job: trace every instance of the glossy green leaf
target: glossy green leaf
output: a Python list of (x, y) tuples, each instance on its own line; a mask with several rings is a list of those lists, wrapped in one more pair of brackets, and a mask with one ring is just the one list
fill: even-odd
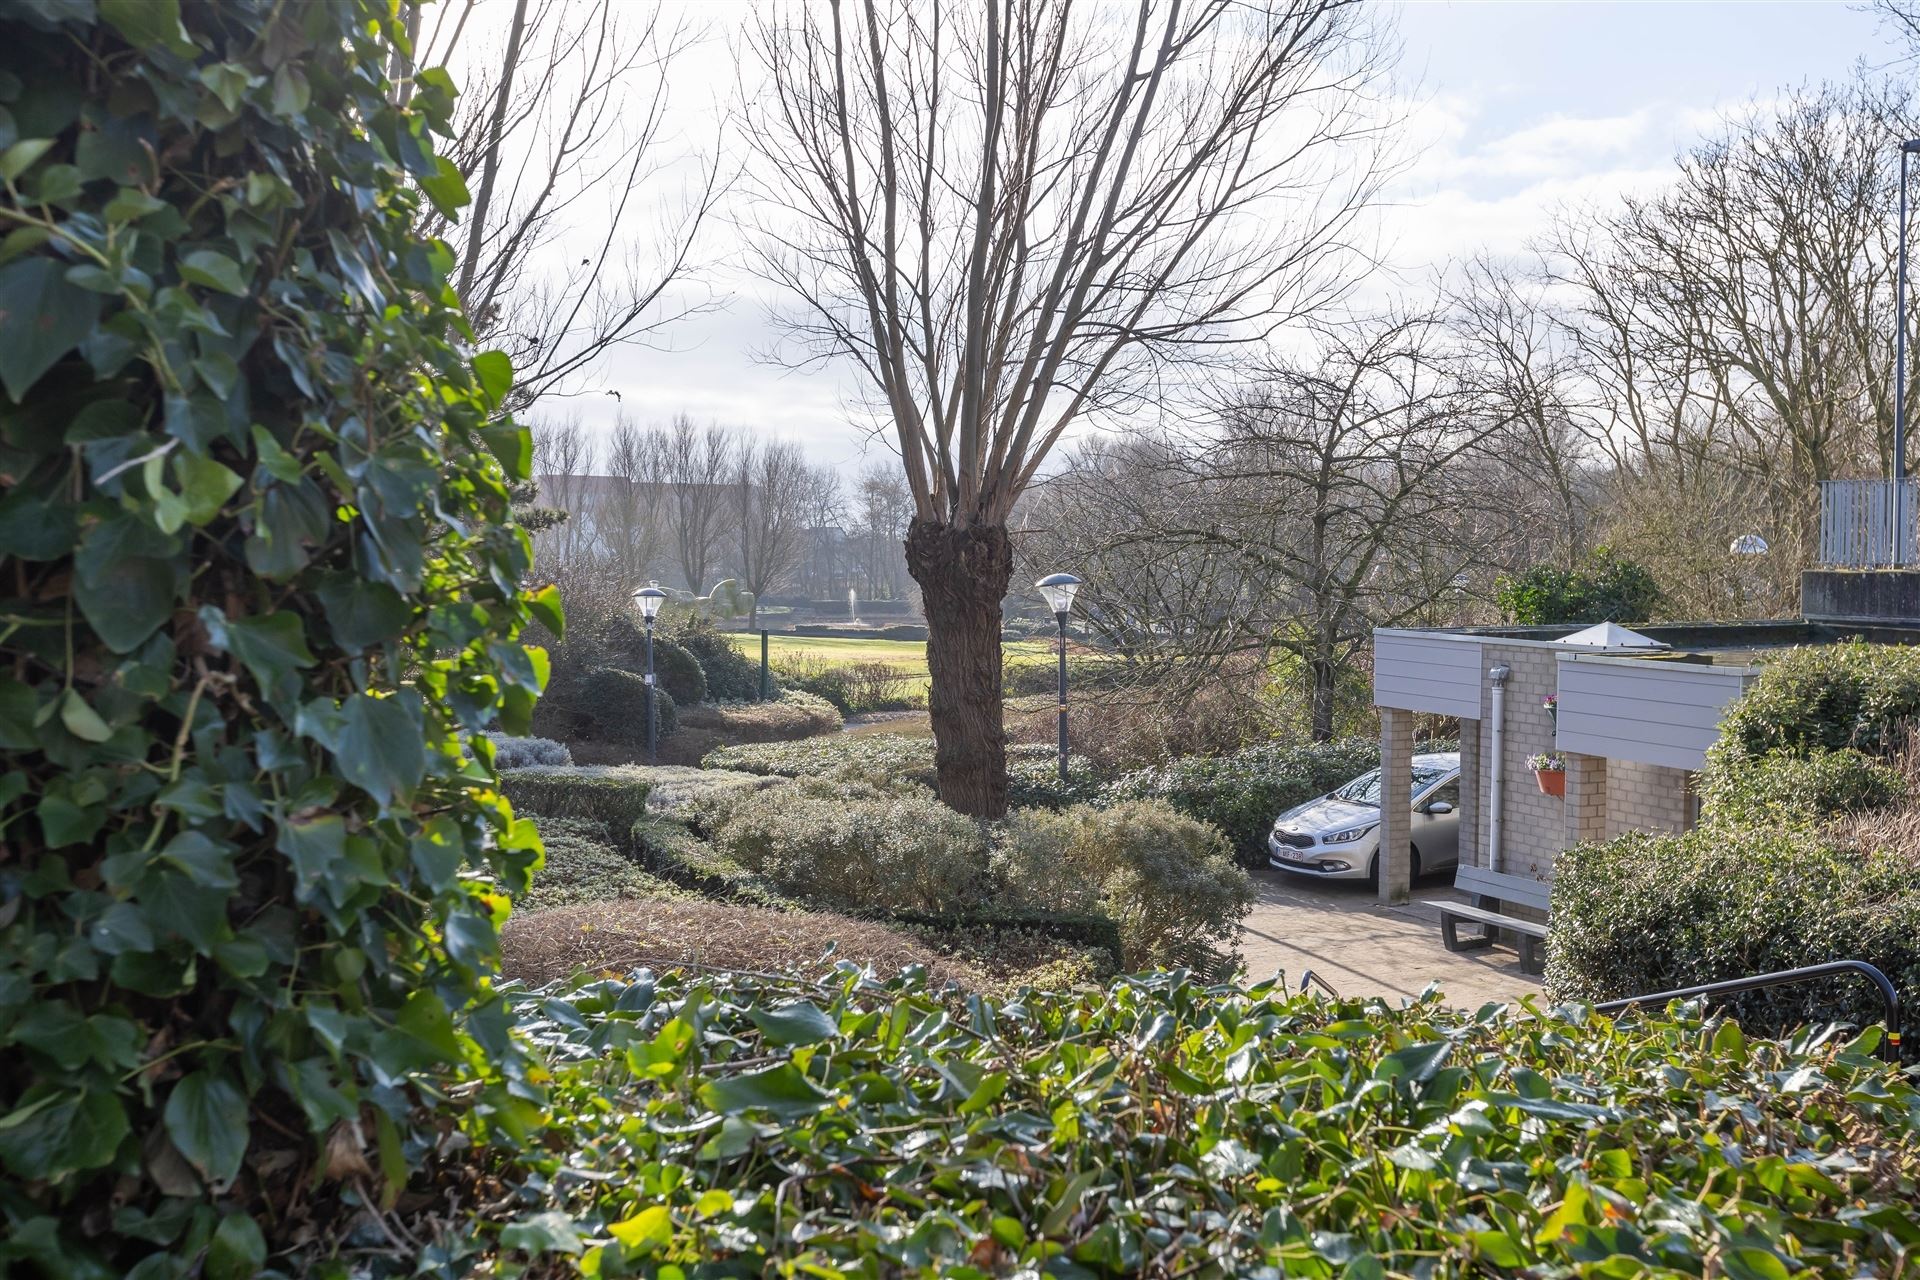
[(839, 1033), (838, 1024), (811, 1002), (798, 1001), (770, 1010), (749, 1010), (749, 1016), (769, 1043), (783, 1046), (815, 1044), (836, 1037)]
[(497, 408), (504, 400), (513, 385), (513, 369), (510, 358), (502, 351), (490, 350), (476, 354), (472, 360), (472, 367), (488, 408)]
[(100, 310), (100, 298), (67, 282), (63, 265), (48, 257), (27, 257), (0, 267), (0, 385), (17, 404), (24, 401), (29, 390), (55, 363), (75, 349), (92, 329)]
[(78, 577), (74, 591), (76, 603), (99, 639), (114, 653), (128, 654), (141, 646), (172, 613), (176, 602), (177, 573), (172, 562), (141, 556), (129, 556)]
[(130, 43), (141, 48), (163, 47), (189, 57), (197, 51), (181, 23), (179, 0), (99, 0), (99, 15)]
[(182, 257), (179, 267), (182, 278), (189, 282), (207, 287), (226, 294), (243, 295), (247, 292), (247, 285), (239, 264), (232, 258), (216, 250), (203, 249), (188, 253)]
[(210, 605), (201, 610), (201, 621), (214, 645), (232, 654), (252, 675), (259, 688), (270, 698), (281, 702), (292, 697), (298, 689), (298, 672), (317, 661), (306, 641), (303, 623), (298, 615), (288, 612), (230, 619)]
[(821, 1090), (789, 1063), (716, 1081), (701, 1087), (700, 1098), (704, 1104), (724, 1114), (736, 1114), (749, 1111), (763, 1111), (780, 1118), (791, 1119), (814, 1113), (832, 1104), (831, 1096)]
[(226, 1075), (204, 1069), (185, 1076), (172, 1087), (164, 1109), (166, 1132), (183, 1157), (211, 1184), (224, 1187), (238, 1174), (248, 1141), (247, 1098)]
[(342, 776), (385, 805), (409, 797), (425, 772), (426, 764), (418, 717), (411, 702), (399, 697), (377, 697), (358, 693), (344, 702), (341, 711), (341, 729), (335, 746), (336, 764)]

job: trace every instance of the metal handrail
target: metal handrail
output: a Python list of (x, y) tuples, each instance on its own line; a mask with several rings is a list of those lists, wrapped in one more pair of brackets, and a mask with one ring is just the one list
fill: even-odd
[(1340, 994), (1337, 989), (1311, 969), (1306, 969), (1301, 975), (1299, 993), (1304, 994), (1312, 987), (1316, 986), (1336, 1000), (1341, 998)]
[(1899, 1062), (1901, 1055), (1902, 1004), (1899, 991), (1881, 970), (1869, 963), (1857, 960), (1842, 960), (1597, 1003), (1593, 1006), (1596, 1012), (1610, 1014), (1646, 1004), (1664, 1004), (1672, 1000), (1729, 994), (1812, 981), (1826, 977), (1850, 973), (1865, 977), (1877, 987), (1884, 1005), (1887, 1034), (1881, 1044), (1881, 1056), (1889, 1061)]

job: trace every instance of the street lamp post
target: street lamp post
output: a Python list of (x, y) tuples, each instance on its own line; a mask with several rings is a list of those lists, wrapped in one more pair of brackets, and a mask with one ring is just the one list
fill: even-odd
[(1083, 580), (1066, 573), (1055, 573), (1037, 581), (1036, 586), (1055, 615), (1058, 628), (1058, 764), (1060, 780), (1065, 783), (1068, 777), (1067, 674), (1066, 625), (1073, 600)]
[(646, 640), (646, 670), (644, 678), (647, 692), (647, 735), (649, 762), (657, 762), (657, 732), (656, 679), (654, 667), (654, 628), (656, 618), (667, 596), (655, 582), (635, 592), (633, 596), (644, 619)]
[(1905, 299), (1907, 276), (1907, 181), (1910, 155), (1920, 152), (1920, 139), (1902, 140), (1900, 162), (1898, 243), (1896, 282), (1896, 381), (1894, 391), (1893, 554), (1895, 568), (1903, 567), (1906, 556), (1904, 497), (1904, 483), (1906, 476), (1906, 449), (1904, 407), (1906, 388), (1906, 307)]

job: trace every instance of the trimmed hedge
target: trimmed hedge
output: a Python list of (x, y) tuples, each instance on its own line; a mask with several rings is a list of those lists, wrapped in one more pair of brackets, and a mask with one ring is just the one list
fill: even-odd
[(764, 702), (711, 703), (680, 709), (677, 722), (686, 729), (708, 731), (740, 743), (789, 741), (838, 732), (844, 724), (840, 711), (827, 700), (797, 689), (782, 690), (775, 700)]
[[(615, 668), (603, 668), (588, 675), (582, 683), (582, 695), (578, 711), (591, 721), (596, 736), (621, 744), (645, 746), (647, 740), (647, 700), (650, 692), (643, 675)], [(674, 699), (662, 686), (650, 690), (657, 706), (656, 734), (661, 740), (671, 735), (677, 727), (677, 707)]]
[[(1639, 833), (1563, 852), (1557, 860), (1545, 982), (1555, 998), (1597, 1001), (1841, 959), (1866, 959), (1889, 974), (1910, 1009), (1920, 1008), (1920, 866), (1910, 853), (1864, 853), (1830, 847), (1808, 832), (1704, 827), (1680, 836)], [(1841, 1018), (1862, 1024), (1881, 1019), (1881, 1006), (1866, 983), (1850, 978), (1815, 985), (1777, 988), (1734, 997), (1726, 1006), (1749, 1028), (1776, 1031)]]
[(981, 896), (987, 861), (985, 843), (978, 825), (917, 788), (884, 791), (860, 783), (814, 779), (733, 798), (711, 832), (714, 847), (748, 869), (765, 876), (786, 893), (815, 904), (854, 909), (953, 911)]
[(538, 766), (564, 766), (572, 764), (572, 757), (566, 745), (548, 738), (528, 736), (524, 737), (499, 734), (488, 734), (494, 753), (493, 765), (498, 771)]
[(646, 816), (650, 785), (643, 770), (635, 767), (535, 767), (515, 770), (502, 776), (502, 789), (518, 811), (553, 818), (583, 819), (604, 824), (611, 831), (625, 831)]
[(637, 822), (630, 828), (629, 842), (652, 873), (706, 896), (760, 906), (784, 907), (794, 905), (769, 879), (749, 870), (693, 833), (685, 823), (657, 815)]
[[(716, 749), (703, 758), (702, 766), (793, 778), (830, 778), (886, 786), (904, 782), (932, 789), (935, 783), (934, 744), (932, 738), (897, 735), (875, 735), (852, 737), (824, 737), (797, 742), (752, 744)], [(1059, 781), (1056, 750), (1043, 744), (1017, 744), (1008, 747), (1009, 801), (1014, 807), (1058, 808), (1099, 798), (1102, 782), (1092, 764), (1083, 757), (1070, 756), (1068, 782)]]
[(545, 861), (529, 889), (515, 900), (517, 908), (540, 910), (582, 903), (611, 901), (627, 898), (674, 896), (681, 891), (637, 865), (609, 836), (608, 829), (602, 822), (581, 819), (540, 817), (536, 822), (545, 848)]
[[(1214, 825), (1226, 834), (1241, 865), (1259, 867), (1267, 865), (1266, 838), (1275, 818), (1285, 810), (1337, 787), (1380, 764), (1378, 740), (1357, 738), (1321, 744), (1259, 744), (1225, 756), (1184, 758), (1127, 774), (1106, 787), (1105, 797), (1109, 803), (1130, 799), (1162, 799), (1181, 812)], [(1449, 749), (1437, 743), (1422, 750)]]

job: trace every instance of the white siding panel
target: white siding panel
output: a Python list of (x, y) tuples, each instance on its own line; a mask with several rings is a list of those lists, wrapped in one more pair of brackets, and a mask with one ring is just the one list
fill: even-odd
[(1374, 677), (1374, 705), (1471, 718), (1480, 716), (1481, 646), (1477, 641), (1381, 628), (1375, 632)]
[(1727, 707), (1741, 696), (1749, 676), (1742, 668), (1650, 661), (1592, 661), (1563, 655), (1558, 668), (1557, 746), (1562, 750), (1695, 771), (1703, 766), (1706, 751), (1719, 737), (1719, 723)]

